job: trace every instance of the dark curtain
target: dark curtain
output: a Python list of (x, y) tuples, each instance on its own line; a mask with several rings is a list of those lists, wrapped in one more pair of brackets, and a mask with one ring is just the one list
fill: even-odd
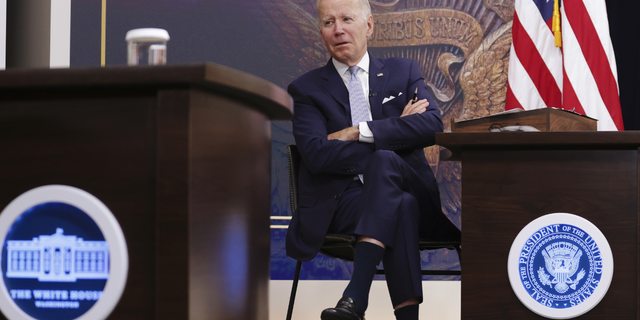
[(625, 130), (640, 130), (640, 32), (640, 2), (634, 1), (628, 1), (610, 0), (606, 2), (607, 5), (611, 36), (616, 55), (621, 105)]

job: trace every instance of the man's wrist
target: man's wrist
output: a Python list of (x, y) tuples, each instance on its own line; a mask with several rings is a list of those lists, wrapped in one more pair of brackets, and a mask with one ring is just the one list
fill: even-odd
[(360, 134), (359, 127), (357, 126), (352, 126), (354, 127), (350, 127), (349, 132), (349, 136), (351, 140), (358, 140)]

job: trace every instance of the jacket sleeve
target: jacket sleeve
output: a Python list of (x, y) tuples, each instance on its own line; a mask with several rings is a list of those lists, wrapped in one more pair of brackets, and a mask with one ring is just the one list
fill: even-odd
[(294, 108), (293, 131), (296, 143), (305, 164), (314, 174), (332, 174), (353, 175), (364, 172), (367, 156), (373, 153), (373, 145), (352, 141), (327, 140), (328, 134), (346, 128), (348, 124), (345, 119), (343, 126), (337, 127), (335, 118), (330, 125), (326, 114), (331, 112), (334, 117), (338, 115), (337, 110), (328, 110), (332, 108), (341, 107), (334, 101), (325, 101), (310, 98), (297, 84), (293, 83), (288, 87), (288, 91), (294, 100)]
[(407, 86), (404, 104), (408, 103), (413, 97), (413, 93), (418, 87), (418, 99), (427, 99), (429, 103), (427, 110), (421, 114), (415, 114), (403, 117), (392, 117), (366, 122), (374, 135), (374, 144), (376, 150), (399, 150), (423, 148), (435, 144), (435, 132), (443, 132), (443, 124), (441, 118), (440, 111), (435, 101), (428, 92), (425, 85), (423, 77), (417, 62), (412, 61), (409, 68), (409, 77), (407, 82)]

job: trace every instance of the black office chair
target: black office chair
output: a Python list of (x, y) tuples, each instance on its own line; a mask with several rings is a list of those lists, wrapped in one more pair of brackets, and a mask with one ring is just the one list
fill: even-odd
[[(335, 258), (352, 262), (355, 254), (356, 237), (351, 235), (343, 234), (327, 234), (319, 253), (331, 258)], [(297, 206), (298, 192), (298, 176), (301, 160), (301, 158), (296, 145), (288, 145), (287, 150), (289, 170), (290, 201), (292, 213), (296, 210)], [(419, 250), (428, 250), (443, 249), (456, 250), (459, 259), (461, 259), (461, 238), (451, 240), (449, 236), (447, 240), (429, 239), (419, 239)], [(297, 261), (287, 315), (287, 320), (291, 320), (302, 262), (303, 261)], [(461, 275), (461, 270), (422, 270), (422, 275)], [(376, 274), (384, 274), (384, 269), (379, 269)]]

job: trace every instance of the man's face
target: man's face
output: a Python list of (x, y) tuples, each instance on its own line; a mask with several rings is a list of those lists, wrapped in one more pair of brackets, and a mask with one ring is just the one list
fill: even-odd
[(350, 66), (356, 65), (364, 55), (367, 49), (367, 39), (373, 32), (373, 19), (370, 15), (366, 20), (363, 16), (363, 11), (358, 0), (321, 0), (318, 5), (318, 13), (320, 20), (320, 30), (322, 41), (333, 58), (341, 62)]

